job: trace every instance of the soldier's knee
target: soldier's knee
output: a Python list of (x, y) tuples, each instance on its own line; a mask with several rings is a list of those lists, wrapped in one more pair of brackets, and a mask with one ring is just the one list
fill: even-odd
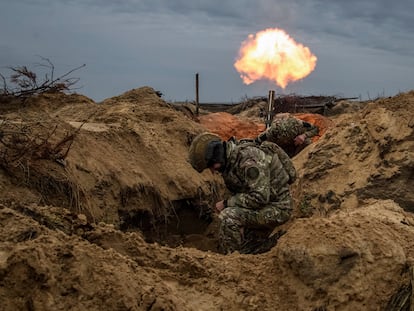
[(291, 217), (292, 211), (289, 209), (285, 209), (287, 210), (280, 210), (280, 212), (278, 220), (279, 224), (282, 224), (288, 221)]
[(221, 211), (219, 217), (220, 219), (222, 224), (226, 226), (238, 227), (242, 226), (242, 222), (239, 214), (238, 214), (236, 209), (231, 207), (229, 207)]
[(264, 222), (268, 224), (275, 225), (280, 225), (286, 222), (290, 219), (291, 215), (291, 210), (289, 209), (284, 209), (276, 208), (274, 209), (268, 210), (264, 215)]

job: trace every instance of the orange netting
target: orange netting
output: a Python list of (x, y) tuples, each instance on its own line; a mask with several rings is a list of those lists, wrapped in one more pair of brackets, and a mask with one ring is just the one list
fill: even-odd
[(207, 115), (200, 116), (199, 119), (200, 123), (210, 131), (220, 136), (224, 141), (234, 136), (238, 139), (245, 138), (254, 138), (264, 130), (265, 128), (264, 124), (255, 123), (246, 119), (241, 119), (236, 116), (226, 112), (219, 112), (215, 113), (211, 113)]
[[(233, 136), (238, 139), (245, 138), (254, 138), (264, 131), (265, 127), (264, 123), (259, 123), (251, 121), (247, 119), (242, 119), (236, 116), (226, 112), (218, 112), (200, 116), (199, 119), (200, 123), (210, 131), (220, 136), (224, 140), (226, 140)], [(305, 114), (295, 114), (295, 117), (315, 125), (319, 127), (319, 135), (314, 137), (312, 141), (317, 141), (326, 131), (329, 127), (333, 126), (333, 122), (329, 119), (321, 115), (307, 113)]]

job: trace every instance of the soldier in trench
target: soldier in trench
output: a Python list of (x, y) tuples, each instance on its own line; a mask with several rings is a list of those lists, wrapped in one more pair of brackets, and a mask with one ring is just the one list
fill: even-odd
[(189, 151), (189, 160), (194, 169), (201, 173), (208, 168), (213, 173), (220, 173), (231, 195), (227, 199), (217, 202), (214, 207), (219, 216), (220, 221), (219, 238), (219, 247), (222, 253), (226, 254), (236, 251), (243, 253), (248, 251), (244, 247), (250, 242), (247, 237), (248, 229), (259, 229), (271, 234), (274, 228), (284, 223), (290, 219), (293, 205), (291, 195), (289, 191), (289, 185), (296, 179), (296, 171), (290, 159), (282, 149), (272, 142), (264, 142), (259, 145), (254, 142), (240, 142), (232, 138), (227, 141), (221, 140), (219, 136), (207, 132), (199, 134), (192, 142)]
[(269, 141), (277, 144), (292, 158), (312, 142), (312, 137), (313, 137), (319, 134), (319, 129), (317, 126), (305, 121), (299, 119), (288, 113), (281, 113), (275, 115), (271, 124), (267, 130), (259, 135), (255, 140), (259, 144), (264, 141)]

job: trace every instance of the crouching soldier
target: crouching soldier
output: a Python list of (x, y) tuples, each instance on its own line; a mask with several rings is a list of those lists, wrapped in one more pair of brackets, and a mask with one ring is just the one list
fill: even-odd
[(219, 242), (222, 253), (229, 253), (235, 251), (242, 252), (242, 248), (246, 241), (246, 230), (255, 228), (266, 230), (270, 234), (276, 226), (283, 224), (290, 219), (292, 208), (292, 200), (289, 190), (289, 184), (296, 179), (296, 171), (289, 158), (275, 143), (265, 142), (260, 145), (253, 142), (239, 142), (234, 139), (223, 141), (217, 135), (210, 133), (203, 133), (195, 137), (189, 149), (189, 160), (194, 169), (200, 172), (207, 168), (222, 175), (227, 188), (232, 195), (226, 199), (216, 203), (215, 210), (219, 214), (220, 222)]
[(281, 147), (290, 157), (294, 157), (297, 154), (312, 142), (311, 138), (319, 134), (319, 127), (294, 117), (288, 113), (281, 113), (274, 116), (274, 118), (269, 128), (255, 139), (258, 143), (265, 141), (270, 141), (275, 143)]

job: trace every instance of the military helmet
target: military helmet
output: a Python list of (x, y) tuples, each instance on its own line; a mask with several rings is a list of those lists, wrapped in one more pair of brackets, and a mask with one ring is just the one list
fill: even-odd
[(201, 173), (205, 169), (208, 167), (206, 156), (207, 151), (209, 143), (213, 141), (221, 141), (221, 139), (218, 135), (211, 133), (205, 132), (196, 136), (193, 140), (190, 147), (189, 152), (189, 160), (191, 164), (194, 169)]

